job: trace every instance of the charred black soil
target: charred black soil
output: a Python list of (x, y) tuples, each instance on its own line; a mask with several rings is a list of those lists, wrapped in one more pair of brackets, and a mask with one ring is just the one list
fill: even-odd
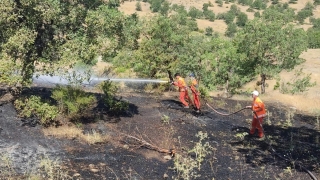
[[(175, 149), (177, 154), (194, 157), (194, 154), (187, 152), (199, 141), (195, 135), (200, 131), (208, 133), (207, 141), (212, 147), (211, 152), (201, 164), (201, 169), (193, 169), (200, 177), (195, 179), (292, 179), (299, 180), (312, 179), (312, 175), (320, 177), (320, 148), (319, 144), (320, 132), (316, 130), (316, 117), (304, 115), (276, 104), (266, 104), (269, 113), (264, 122), (265, 139), (261, 140), (247, 135), (250, 125), (252, 115), (248, 109), (230, 116), (222, 116), (213, 112), (203, 104), (201, 113), (197, 113), (192, 109), (183, 109), (175, 96), (169, 97), (164, 97), (141, 93), (132, 93), (130, 94), (123, 94), (123, 98), (130, 102), (130, 109), (122, 114), (110, 116), (98, 102), (97, 108), (91, 110), (92, 116), (83, 117), (81, 122), (84, 133), (94, 130), (103, 135), (107, 135), (111, 137), (108, 142), (99, 144), (89, 145), (77, 139), (60, 139), (44, 136), (36, 119), (22, 119), (18, 117), (13, 105), (9, 102), (0, 106), (0, 155), (6, 155), (11, 162), (11, 167), (16, 174), (9, 177), (25, 177), (25, 175), (36, 171), (35, 167), (44, 156), (53, 159), (58, 159), (64, 170), (74, 179), (174, 179), (178, 175), (174, 167), (174, 157), (170, 158), (167, 153), (162, 153), (145, 144), (146, 142), (158, 148), (167, 150)], [(218, 110), (225, 113), (232, 112), (240, 109), (251, 102), (250, 96), (247, 101), (243, 102), (220, 98), (213, 98), (210, 104)], [(50, 89), (33, 89), (30, 93), (41, 94), (50, 97)], [(0, 171), (0, 179), (9, 179), (5, 173), (8, 167), (2, 165)], [(306, 170), (310, 171), (313, 175), (308, 174)]]

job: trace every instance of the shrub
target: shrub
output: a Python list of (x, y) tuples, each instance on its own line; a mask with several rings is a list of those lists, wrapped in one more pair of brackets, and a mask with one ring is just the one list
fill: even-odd
[(228, 23), (227, 29), (225, 33), (226, 36), (229, 37), (233, 37), (237, 31), (237, 27), (235, 23), (230, 23), (229, 25)]
[(240, 12), (238, 16), (237, 17), (236, 24), (241, 27), (245, 26), (246, 22), (247, 24), (248, 18), (248, 17), (246, 13)]
[(189, 16), (194, 19), (199, 18), (201, 18), (203, 15), (202, 11), (194, 7), (191, 7), (188, 13)]
[(139, 0), (136, 4), (136, 9), (137, 11), (141, 11), (142, 9), (140, 1)]
[(159, 11), (161, 7), (161, 3), (162, 5), (163, 0), (152, 0), (150, 1), (149, 1), (151, 5), (150, 6), (150, 10), (151, 8), (152, 12), (159, 12)]
[(205, 31), (206, 31), (205, 35), (208, 36), (212, 36), (213, 30), (213, 28), (211, 27), (207, 27)]
[(161, 8), (160, 9), (160, 14), (164, 16), (167, 16), (170, 8), (170, 4), (166, 1), (165, 0), (162, 4)]
[(213, 11), (211, 10), (207, 10), (209, 11), (205, 11), (204, 14), (205, 18), (208, 19), (210, 19), (208, 20), (213, 22), (215, 19), (215, 15)]
[(216, 0), (215, 2), (217, 3), (219, 7), (222, 7), (223, 5), (223, 1), (221, 0)]
[(267, 5), (263, 0), (255, 0), (250, 7), (251, 7), (255, 9), (262, 10), (262, 9), (266, 9)]
[(260, 12), (255, 12), (254, 15), (254, 17), (259, 18), (261, 17)]
[[(192, 149), (188, 151), (188, 156), (184, 156), (179, 154), (176, 154), (176, 156), (174, 160), (174, 168), (177, 172), (179, 176), (175, 179), (195, 179), (201, 176), (197, 173), (196, 169), (197, 167), (199, 171), (200, 170), (201, 164), (206, 156), (211, 153), (212, 148), (209, 142), (204, 142), (204, 140), (208, 138), (208, 137), (207, 133), (200, 132), (195, 136), (199, 138), (199, 140)], [(189, 155), (191, 154), (195, 154), (195, 156)]]
[(235, 14), (229, 11), (225, 14), (224, 19), (227, 25), (228, 24), (229, 24), (233, 22), (236, 16), (235, 15)]
[(316, 82), (311, 83), (310, 81), (311, 79), (311, 74), (306, 74), (308, 75), (304, 76), (305, 75), (302, 71), (302, 67), (301, 69), (296, 71), (293, 78), (290, 81), (286, 83), (282, 82), (280, 86), (280, 92), (285, 94), (286, 93), (291, 93), (292, 95), (297, 93), (301, 93), (307, 91), (309, 87), (312, 87), (316, 85)]
[(129, 110), (128, 109), (129, 107), (129, 103), (121, 100), (122, 99), (116, 99), (115, 96), (118, 90), (118, 87), (111, 82), (109, 81), (105, 81), (99, 85), (100, 89), (102, 90), (104, 94), (102, 98), (105, 105), (108, 109), (110, 113), (117, 115), (118, 115), (123, 111)]
[(204, 11), (202, 12), (208, 11), (209, 4), (208, 3), (204, 3), (203, 6), (202, 10)]
[(239, 8), (236, 6), (238, 5), (232, 4), (230, 8), (229, 12), (234, 14), (237, 15), (241, 12)]
[(320, 29), (310, 28), (307, 30), (308, 42), (308, 48), (314, 49), (319, 48), (320, 48)]
[(253, 0), (238, 0), (238, 3), (242, 5), (245, 5), (250, 6), (252, 4)]
[(35, 117), (39, 118), (41, 124), (47, 126), (48, 126), (55, 122), (56, 121), (54, 121), (58, 114), (58, 108), (55, 106), (50, 105), (47, 103), (42, 101), (40, 97), (32, 95), (28, 98), (23, 98), (17, 99), (14, 103), (15, 106), (18, 111), (20, 116), (26, 118)]
[(60, 112), (72, 117), (80, 114), (80, 115), (87, 111), (89, 109), (93, 107), (93, 106), (96, 102), (96, 98), (92, 95), (90, 95), (84, 91), (77, 87), (67, 86), (57, 86), (53, 91), (51, 97), (57, 101), (59, 110)]

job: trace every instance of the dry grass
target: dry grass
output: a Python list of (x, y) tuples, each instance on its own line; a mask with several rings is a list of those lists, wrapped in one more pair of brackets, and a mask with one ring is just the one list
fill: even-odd
[(93, 130), (92, 131), (91, 133), (85, 134), (84, 135), (83, 130), (74, 126), (62, 126), (58, 128), (52, 127), (45, 129), (43, 129), (43, 133), (47, 136), (52, 136), (60, 138), (74, 139), (78, 139), (83, 142), (90, 144), (102, 143), (107, 142), (110, 140), (110, 136), (105, 135), (101, 135), (101, 134)]

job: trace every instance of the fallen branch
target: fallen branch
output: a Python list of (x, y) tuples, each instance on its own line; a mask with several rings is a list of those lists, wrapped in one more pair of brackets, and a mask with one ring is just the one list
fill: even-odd
[(170, 154), (173, 158), (175, 154), (175, 149), (166, 149), (160, 148), (145, 141), (133, 136), (124, 134), (124, 136), (135, 140), (139, 142), (141, 147), (144, 147), (149, 149), (154, 150), (160, 153), (165, 153)]

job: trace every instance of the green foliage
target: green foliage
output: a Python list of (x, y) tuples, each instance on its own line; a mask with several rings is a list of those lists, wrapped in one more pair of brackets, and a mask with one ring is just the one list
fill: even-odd
[(229, 24), (233, 22), (236, 16), (235, 13), (234, 13), (230, 11), (229, 11), (224, 15), (224, 19), (227, 25), (228, 24)]
[(320, 28), (316, 29), (317, 28), (310, 28), (307, 30), (308, 42), (308, 48), (314, 49), (319, 48), (320, 48)]
[(105, 81), (99, 85), (100, 89), (102, 90), (104, 94), (103, 97), (103, 101), (105, 105), (108, 109), (111, 114), (118, 115), (120, 114), (124, 111), (128, 110), (129, 106), (129, 103), (125, 101), (120, 100), (115, 98), (115, 96), (118, 90), (118, 87), (111, 82), (109, 81)]
[(92, 95), (89, 94), (77, 87), (67, 86), (58, 86), (54, 88), (54, 89), (51, 97), (57, 101), (59, 111), (69, 116), (70, 118), (75, 117), (84, 113), (94, 106), (96, 102), (96, 98)]
[(233, 4), (232, 4), (229, 11), (227, 11), (236, 15), (236, 16), (239, 15), (240, 11), (241, 12), (237, 5)]
[(314, 0), (313, 6), (314, 5), (315, 6), (320, 5), (320, 0)]
[(170, 3), (168, 1), (164, 1), (162, 4), (161, 8), (160, 9), (160, 14), (164, 16), (167, 16), (170, 8)]
[(238, 0), (238, 3), (242, 5), (251, 6), (253, 2), (253, 0)]
[(305, 73), (303, 73), (302, 68), (296, 71), (295, 72), (294, 77), (288, 82), (285, 84), (283, 83), (280, 89), (280, 92), (285, 93), (289, 93), (293, 95), (293, 94), (305, 92), (307, 91), (309, 87), (312, 87), (316, 85), (316, 82), (311, 83), (311, 73), (305, 76)]
[(148, 2), (152, 5), (150, 5), (150, 10), (151, 8), (152, 12), (159, 12), (161, 8), (161, 6), (164, 1), (165, 0), (151, 0)]
[(211, 101), (211, 97), (209, 93), (209, 91), (206, 87), (202, 86), (200, 86), (199, 89), (201, 99), (204, 99), (206, 101)]
[(96, 56), (101, 55), (104, 57), (114, 57), (121, 48), (136, 48), (136, 43), (138, 38), (136, 24), (134, 18), (126, 17), (116, 9), (112, 8), (119, 5), (119, 0), (114, 0), (110, 1), (106, 4), (103, 0), (86, 1), (60, 1), (56, 0), (40, 1), (29, 0), (21, 1), (12, 1), (6, 0), (0, 3), (0, 7), (2, 14), (0, 18), (0, 26), (1, 30), (0, 37), (0, 61), (1, 71), (4, 75), (0, 77), (0, 82), (10, 85), (30, 85), (34, 73), (43, 74), (53, 74), (57, 72), (61, 75), (68, 72), (76, 63), (81, 62), (92, 66), (95, 62)]
[(109, 0), (107, 3), (108, 7), (111, 8), (116, 8), (120, 6), (120, 0)]
[(305, 7), (298, 12), (296, 18), (299, 22), (301, 24), (303, 24), (304, 20), (308, 17), (311, 17), (313, 14), (314, 5), (309, 2), (308, 2)]
[(285, 24), (286, 24), (293, 21), (295, 17), (295, 14), (294, 9), (290, 8), (287, 5), (289, 4), (278, 4), (276, 5), (272, 5), (265, 10), (262, 14), (262, 18), (263, 18), (267, 21), (281, 21)]
[(210, 10), (208, 9), (209, 5), (208, 3), (204, 3), (203, 6), (202, 11), (203, 9), (203, 12)]
[(314, 25), (313, 26), (312, 28), (316, 29), (320, 29), (320, 18), (310, 18), (310, 22)]
[(241, 27), (242, 27), (247, 23), (248, 19), (248, 17), (246, 13), (240, 12), (237, 17), (236, 24)]
[(210, 19), (208, 20), (213, 22), (215, 19), (215, 13), (211, 10), (207, 10), (209, 11), (204, 11), (204, 15), (206, 19)]
[(227, 27), (227, 29), (225, 33), (226, 36), (229, 37), (234, 37), (235, 33), (236, 35), (237, 29), (237, 25), (236, 24), (232, 22), (233, 23), (229, 23)]
[(203, 12), (200, 10), (192, 6), (193, 7), (190, 7), (188, 14), (191, 18), (195, 19), (199, 19), (203, 16)]
[[(174, 168), (177, 172), (179, 176), (175, 178), (177, 179), (195, 179), (200, 176), (195, 169), (198, 168), (199, 172), (200, 170), (201, 164), (206, 156), (211, 153), (212, 147), (209, 143), (210, 142), (204, 142), (208, 137), (207, 133), (202, 133), (204, 132), (200, 131), (195, 136), (199, 138), (199, 141), (195, 143), (195, 146), (188, 152), (189, 154), (188, 156), (183, 156), (179, 154), (176, 154), (176, 156), (174, 160)], [(194, 154), (195, 154), (195, 158), (194, 156), (190, 156), (190, 154)]]
[(255, 9), (260, 10), (266, 9), (267, 5), (263, 0), (255, 0), (250, 6), (250, 7)]
[(140, 1), (139, 0), (136, 4), (136, 10), (138, 11), (142, 11), (142, 9)]
[(211, 27), (207, 27), (205, 30), (205, 35), (208, 36), (212, 36), (213, 32), (213, 28)]
[[(176, 63), (178, 61), (177, 57), (181, 54), (182, 50), (182, 44), (185, 44), (188, 38), (190, 32), (190, 28), (198, 28), (195, 21), (188, 20), (186, 16), (179, 14), (168, 18), (161, 16), (155, 18), (150, 21), (145, 22), (144, 36), (140, 44), (140, 48), (134, 53), (134, 60), (124, 63), (122, 60), (122, 64), (130, 64), (133, 68), (140, 76), (145, 77), (154, 78), (158, 78), (162, 76), (168, 72)], [(183, 25), (184, 22), (187, 25)]]
[(297, 4), (297, 1), (299, 0), (289, 0), (289, 4)]
[[(238, 34), (234, 42), (234, 43), (238, 44), (238, 52), (246, 54), (246, 59), (243, 63), (241, 67), (247, 70), (245, 72), (253, 72), (256, 74), (264, 74), (268, 76), (272, 76), (278, 74), (281, 70), (286, 69), (292, 69), (303, 61), (299, 57), (301, 53), (307, 49), (306, 33), (303, 29), (299, 29), (295, 28), (290, 24), (284, 26), (282, 21), (277, 21), (267, 22), (260, 19), (255, 19), (248, 22), (242, 30)], [(250, 78), (253, 74), (249, 75)]]
[(230, 90), (234, 88), (238, 87), (248, 80), (247, 78), (243, 77), (242, 68), (239, 66), (242, 59), (244, 58), (243, 55), (237, 53), (237, 49), (234, 47), (230, 41), (222, 39), (223, 38), (214, 37), (209, 40), (204, 36), (191, 36), (188, 42), (188, 46), (185, 49), (183, 56), (180, 56), (180, 60), (178, 66), (176, 67), (181, 73), (186, 74), (189, 72), (197, 72), (197, 77), (203, 86), (211, 90), (217, 86), (229, 84), (227, 89)]
[(195, 136), (199, 138), (199, 140), (191, 150), (189, 150), (189, 153), (195, 153), (195, 160), (197, 161), (198, 165), (198, 170), (200, 170), (201, 164), (206, 156), (211, 153), (212, 146), (208, 143), (210, 142), (203, 142), (208, 138), (208, 134), (201, 131), (199, 131), (197, 135)]
[(24, 118), (29, 118), (34, 116), (38, 118), (39, 118), (41, 124), (46, 126), (51, 125), (52, 125), (59, 112), (57, 107), (42, 101), (40, 97), (32, 95), (28, 98), (23, 98), (17, 99), (14, 103), (15, 106), (18, 111), (20, 116)]
[(223, 0), (216, 0), (215, 2), (217, 3), (219, 7), (222, 7), (223, 5)]
[(254, 17), (256, 18), (260, 18), (261, 17), (260, 12), (259, 13), (258, 11), (254, 13)]

